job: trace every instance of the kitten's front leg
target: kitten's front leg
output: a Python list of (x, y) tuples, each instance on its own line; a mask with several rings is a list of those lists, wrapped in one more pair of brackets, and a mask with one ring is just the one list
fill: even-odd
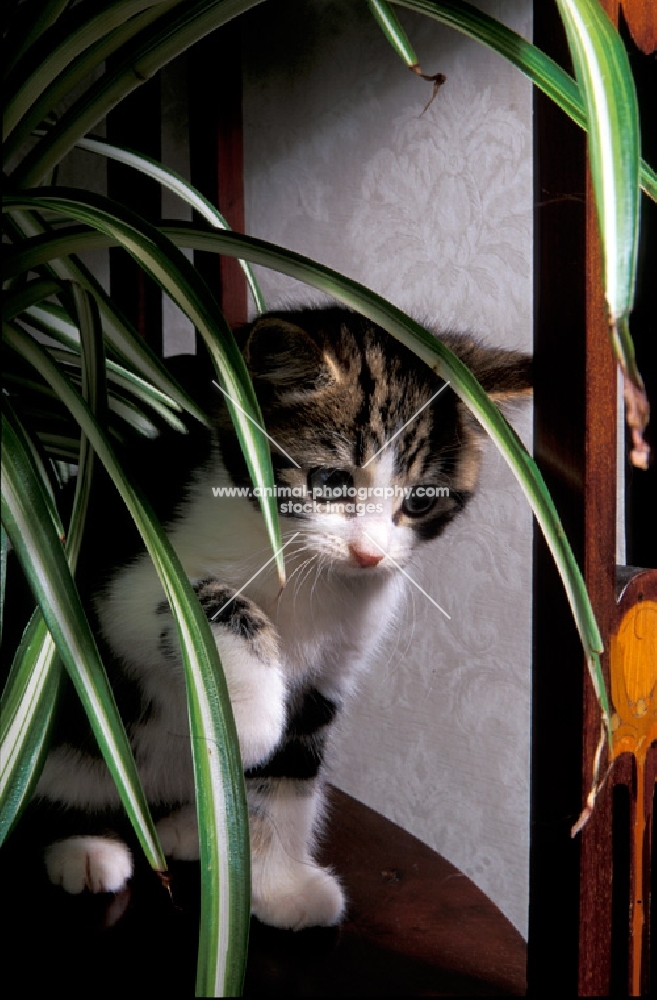
[(345, 898), (339, 882), (330, 870), (320, 866), (315, 859), (317, 837), (323, 817), (324, 798), (321, 773), (326, 735), (338, 707), (335, 701), (314, 688), (298, 689), (291, 698), (291, 709), (282, 742), (268, 762), (247, 772), (252, 862), (252, 912), (264, 922), (278, 927), (296, 930), (311, 926), (329, 926), (339, 922), (344, 912)]
[(314, 858), (315, 840), (323, 809), (323, 792), (320, 779), (300, 781), (287, 778), (248, 780), (252, 865), (252, 913), (265, 923), (285, 929), (297, 930), (313, 926), (332, 926), (341, 920), (345, 907), (345, 896), (338, 880), (330, 870), (320, 866)]
[[(194, 588), (213, 632), (225, 674), (239, 741), (242, 761), (245, 768), (261, 765), (271, 757), (282, 737), (285, 718), (285, 684), (278, 656), (278, 635), (272, 623), (256, 604), (242, 596), (235, 597), (232, 589), (216, 579), (207, 579), (196, 584)], [(157, 830), (166, 856), (180, 860), (198, 859), (198, 831), (195, 805), (188, 805), (172, 813), (157, 824)], [(164, 648), (173, 648), (172, 622), (160, 636)], [(168, 605), (161, 609), (168, 614)]]
[(215, 579), (209, 579), (194, 585), (201, 605), (210, 623), (223, 665), (239, 740), (242, 762), (246, 769), (262, 764), (270, 757), (281, 740), (285, 721), (286, 686), (279, 658), (278, 633), (270, 620), (255, 603), (242, 595), (235, 597), (232, 589)]
[[(329, 926), (339, 922), (344, 912), (345, 902), (343, 891), (335, 876), (315, 860), (316, 840), (323, 813), (323, 792), (320, 774), (326, 733), (336, 711), (335, 703), (315, 689), (298, 690), (291, 698), (292, 705), (284, 735), (274, 754), (265, 762), (246, 771), (252, 860), (252, 912), (263, 921), (277, 927), (296, 930), (311, 926)], [(196, 818), (194, 809), (183, 809), (157, 824), (165, 852), (172, 857), (183, 859), (193, 856), (188, 853), (189, 844), (195, 844)]]
[[(244, 597), (233, 597), (235, 592), (215, 579), (200, 581), (194, 589), (210, 622), (224, 668), (245, 768), (260, 765), (272, 756), (281, 738), (284, 729), (286, 688), (278, 656), (278, 635), (272, 623), (254, 603)], [(171, 705), (161, 704), (154, 713), (161, 723), (148, 718), (133, 727), (133, 745), (147, 795), (156, 801), (193, 803), (194, 794), (188, 740), (175, 720), (186, 716), (183, 700), (181, 713), (171, 712)], [(50, 845), (44, 856), (50, 881), (75, 894), (87, 888), (93, 892), (118, 892), (133, 875), (132, 856), (127, 846), (109, 836), (68, 837)], [(88, 803), (100, 809), (114, 805), (117, 793), (102, 761), (90, 760), (81, 752), (69, 747), (61, 760), (50, 759), (37, 792), (42, 797), (65, 806)], [(158, 822), (157, 826), (166, 856), (189, 861), (198, 858), (198, 837), (195, 806), (188, 803)], [(171, 660), (178, 660), (177, 638), (167, 602), (154, 609), (160, 623), (158, 651), (163, 658), (162, 669), (168, 672)], [(177, 697), (184, 698), (182, 685)], [(174, 720), (161, 724), (162, 717)], [(87, 797), (81, 790), (89, 786)]]

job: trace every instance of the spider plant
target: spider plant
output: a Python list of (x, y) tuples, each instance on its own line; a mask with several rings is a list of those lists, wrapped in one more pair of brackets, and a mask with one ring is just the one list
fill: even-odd
[[(204, 422), (205, 416), (151, 352), (77, 255), (90, 247), (122, 246), (194, 322), (210, 351), (254, 484), (272, 486), (273, 474), (258, 403), (234, 338), (212, 293), (180, 249), (192, 247), (241, 258), (258, 311), (265, 306), (247, 262), (262, 264), (303, 280), (362, 312), (402, 341), (447, 380), (487, 430), (518, 478), (549, 544), (567, 592), (608, 733), (609, 706), (599, 661), (602, 644), (583, 581), (542, 476), (512, 429), (464, 365), (426, 330), (370, 290), (304, 257), (230, 231), (214, 207), (181, 178), (146, 157), (87, 135), (122, 98), (196, 41), (255, 4), (258, 0), (68, 0), (16, 0), (6, 5), (4, 155), (7, 191), (2, 207), (6, 240), (3, 333), (6, 348), (7, 384), (3, 405), (2, 603), (5, 589), (5, 556), (9, 539), (29, 580), (37, 606), (16, 653), (1, 703), (0, 838), (6, 837), (34, 788), (47, 750), (56, 692), (64, 669), (70, 674), (150, 864), (161, 872), (165, 863), (114, 698), (76, 589), (74, 578), (94, 461), (102, 462), (130, 511), (159, 574), (177, 624), (186, 678), (201, 841), (202, 900), (197, 996), (240, 995), (244, 969), (249, 917), (249, 847), (244, 788), (235, 729), (220, 661), (206, 619), (162, 527), (122, 470), (111, 443), (129, 426), (144, 435), (155, 434), (161, 420), (183, 431), (182, 412)], [(573, 55), (576, 81), (524, 39), (466, 3), (398, 0), (399, 4), (449, 25), (489, 45), (541, 86), (590, 136), (591, 160), (605, 253), (605, 277), (614, 349), (626, 375), (637, 461), (646, 459), (641, 433), (648, 414), (627, 328), (635, 276), (640, 182), (653, 199), (657, 196), (657, 177), (639, 158), (637, 115), (631, 76), (622, 44), (595, 0), (558, 0)], [(124, 206), (90, 193), (51, 185), (57, 166), (75, 144), (128, 164), (171, 188), (204, 216), (208, 225), (153, 226)], [(369, 7), (398, 52), (415, 69), (418, 62), (390, 4), (371, 0)], [(264, 489), (261, 505), (282, 583), (285, 571), (275, 501)], [(68, 525), (59, 514), (59, 475), (72, 463), (77, 465), (76, 497)]]

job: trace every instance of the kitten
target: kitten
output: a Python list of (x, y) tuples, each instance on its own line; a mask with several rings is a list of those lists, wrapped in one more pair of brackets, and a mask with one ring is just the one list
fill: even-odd
[[(336, 714), (354, 688), (358, 674), (389, 634), (402, 588), (402, 573), (419, 546), (441, 534), (471, 498), (479, 473), (481, 429), (449, 387), (436, 396), (443, 382), (409, 350), (358, 314), (336, 307), (268, 314), (241, 331), (240, 339), (269, 433), (279, 447), (271, 449), (277, 485), (290, 495), (279, 498), (283, 536), (288, 582), (281, 594), (273, 565), (244, 585), (272, 555), (255, 497), (220, 495), (225, 487), (249, 491), (248, 473), (220, 394), (216, 394), (211, 452), (190, 475), (185, 496), (167, 530), (211, 624), (228, 681), (247, 781), (252, 849), (252, 910), (262, 921), (285, 928), (335, 924), (344, 913), (345, 895), (335, 875), (314, 861), (316, 835), (323, 814), (322, 767), (326, 735)], [(180, 860), (199, 857), (183, 673), (169, 607), (148, 556), (144, 552), (114, 570), (93, 597), (100, 638), (165, 853)], [(120, 800), (94, 743), (73, 728), (51, 751), (36, 791), (38, 801), (64, 806), (62, 831), (78, 833), (50, 844), (45, 855), (49, 878), (69, 891), (119, 891), (133, 873), (133, 856), (127, 845), (102, 830), (116, 826)], [(441, 338), (476, 372), (485, 389), (503, 399), (530, 391), (529, 359), (520, 353), (482, 348), (469, 338), (449, 334)]]

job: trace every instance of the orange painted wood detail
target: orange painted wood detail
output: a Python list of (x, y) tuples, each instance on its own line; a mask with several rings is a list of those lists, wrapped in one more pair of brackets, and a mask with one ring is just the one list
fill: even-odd
[(611, 637), (610, 650), (613, 743), (612, 756), (614, 762), (623, 755), (632, 755), (634, 780), (629, 787), (632, 801), (630, 950), (629, 961), (629, 996), (641, 996), (647, 989), (648, 918), (650, 913), (650, 877), (653, 815), (652, 810), (655, 769), (648, 766), (649, 754), (657, 752), (652, 745), (657, 739), (657, 570), (648, 570), (635, 576), (622, 594), (618, 607), (618, 620)]

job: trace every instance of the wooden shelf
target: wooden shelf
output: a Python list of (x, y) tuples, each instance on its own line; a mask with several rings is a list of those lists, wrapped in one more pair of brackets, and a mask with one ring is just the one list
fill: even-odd
[[(245, 996), (519, 996), (525, 993), (525, 945), (520, 935), (493, 904), (465, 875), (407, 832), (343, 793), (333, 789), (323, 857), (342, 877), (350, 899), (348, 917), (339, 929), (280, 932), (253, 921)], [(190, 863), (172, 865), (172, 899), (150, 871), (138, 871), (128, 893), (120, 897), (71, 897), (47, 884), (41, 865), (22, 859), (19, 836), (4, 854), (2, 872), (5, 906), (3, 951), (32, 993), (65, 991), (68, 996), (193, 995), (198, 921), (198, 866)]]

